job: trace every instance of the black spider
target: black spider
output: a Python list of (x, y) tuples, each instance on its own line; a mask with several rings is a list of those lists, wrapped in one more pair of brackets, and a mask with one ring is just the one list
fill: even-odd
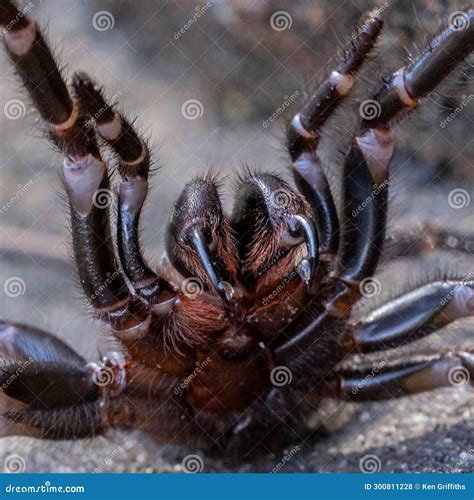
[[(0, 0), (0, 15), (6, 50), (34, 104), (48, 126), (49, 138), (65, 156), (62, 174), (69, 202), (75, 260), (83, 290), (95, 313), (124, 348), (121, 353), (111, 353), (98, 362), (89, 364), (54, 336), (25, 325), (2, 322), (0, 329), (0, 352), (7, 361), (0, 369), (2, 386), (1, 435), (17, 434), (51, 438), (80, 438), (105, 432), (109, 427), (139, 428), (164, 441), (197, 441), (220, 446), (252, 448), (256, 442), (272, 443), (281, 435), (297, 437), (304, 428), (304, 416), (325, 397), (366, 401), (406, 395), (455, 384), (459, 377), (473, 380), (474, 354), (458, 350), (374, 364), (367, 368), (342, 366), (341, 361), (350, 354), (380, 351), (413, 341), (450, 322), (474, 314), (474, 279), (441, 280), (425, 284), (384, 304), (358, 321), (351, 320), (351, 311), (367, 287), (378, 285), (373, 279), (385, 237), (389, 166), (394, 147), (390, 123), (412, 109), (472, 52), (474, 43), (473, 9), (462, 13), (466, 26), (451, 23), (411, 64), (395, 72), (368, 104), (343, 166), (343, 213), (339, 217), (317, 153), (320, 132), (325, 122), (349, 93), (358, 72), (381, 32), (382, 20), (372, 12), (361, 25), (345, 58), (293, 119), (288, 130), (288, 147), (297, 190), (275, 175), (248, 172), (240, 177), (232, 216), (223, 214), (216, 181), (211, 175), (188, 182), (175, 206), (166, 236), (167, 261), (158, 273), (150, 269), (141, 255), (138, 234), (140, 212), (147, 194), (150, 154), (147, 145), (134, 128), (104, 97), (102, 90), (85, 74), (74, 74), (71, 95), (35, 22), (19, 11), (10, 0)], [(466, 243), (454, 235), (428, 230), (423, 234), (407, 235), (399, 241), (394, 253), (420, 252), (427, 248)], [(118, 260), (109, 227), (110, 182), (101, 151), (108, 147), (116, 154), (119, 175), (117, 234)]]

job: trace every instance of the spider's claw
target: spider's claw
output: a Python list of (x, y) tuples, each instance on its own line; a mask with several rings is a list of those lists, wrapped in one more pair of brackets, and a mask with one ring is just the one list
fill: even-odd
[(289, 215), (287, 219), (292, 236), (298, 236), (303, 237), (306, 244), (307, 252), (308, 256), (301, 261), (298, 267), (298, 272), (306, 285), (309, 285), (316, 273), (319, 255), (319, 240), (317, 231), (313, 223), (309, 217), (302, 215)]

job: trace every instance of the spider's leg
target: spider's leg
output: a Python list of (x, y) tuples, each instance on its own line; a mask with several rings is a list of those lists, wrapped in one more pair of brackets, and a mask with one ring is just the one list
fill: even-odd
[(457, 319), (474, 316), (474, 280), (470, 279), (458, 280), (450, 280), (446, 279), (429, 283), (397, 297), (378, 307), (360, 319), (352, 322), (349, 331), (348, 348), (361, 352), (369, 352), (392, 348), (414, 341), (425, 336)]
[(86, 73), (76, 73), (73, 78), (73, 86), (81, 107), (95, 126), (98, 133), (114, 151), (118, 158), (118, 170), (121, 177), (118, 196), (117, 245), (121, 264), (125, 274), (136, 292), (151, 303), (161, 302), (166, 299), (164, 292), (167, 283), (158, 277), (156, 273), (152, 271), (143, 258), (139, 240), (139, 223), (140, 215), (148, 190), (148, 178), (151, 161), (151, 155), (146, 140), (140, 136), (133, 125), (120, 113), (114, 110), (113, 104), (108, 103), (104, 97), (103, 91)]
[(0, 436), (11, 435), (27, 435), (47, 438), (52, 437), (73, 439), (97, 434), (101, 427), (98, 403), (98, 386), (93, 382), (90, 370), (86, 369), (86, 361), (59, 339), (41, 330), (26, 325), (1, 321), (0, 329)]
[(355, 401), (369, 401), (386, 400), (444, 387), (457, 387), (469, 383), (474, 386), (474, 353), (460, 350), (437, 354), (418, 356), (414, 355), (410, 358), (401, 360), (383, 360), (379, 362), (375, 361), (372, 366), (365, 368), (358, 367), (342, 368), (337, 375), (338, 381), (332, 395)]
[(355, 80), (355, 76), (372, 49), (383, 25), (382, 20), (374, 13), (369, 13), (368, 19), (362, 26), (357, 28), (355, 37), (350, 48), (345, 55), (344, 60), (308, 101), (302, 111), (295, 116), (292, 121), (287, 133), (288, 148), (290, 153), (295, 181), (299, 189), (305, 196), (310, 203), (314, 212), (315, 221), (321, 240), (321, 252), (325, 254), (336, 255), (339, 241), (339, 223), (336, 209), (328, 182), (323, 171), (320, 159), (317, 152), (321, 129), (327, 120), (349, 93)]
[(11, 29), (4, 31), (4, 39), (7, 52), (32, 99), (48, 127), (50, 139), (64, 155), (63, 176), (69, 201), (75, 260), (82, 287), (97, 316), (106, 321), (118, 337), (137, 337), (146, 333), (150, 315), (142, 303), (131, 295), (117, 263), (110, 233), (109, 216), (110, 193), (108, 176), (95, 139), (93, 129), (87, 125), (85, 114), (70, 96), (51, 52), (41, 35), (36, 23), (20, 12), (8, 1), (2, 1), (0, 21), (4, 26), (10, 23)]
[(403, 231), (397, 231), (389, 235), (384, 244), (384, 249), (381, 258), (384, 262), (395, 259), (399, 257), (411, 256), (419, 256), (433, 250), (439, 250), (461, 252), (470, 254), (474, 254), (474, 233), (467, 232), (455, 231), (433, 224), (427, 223), (416, 227), (410, 228)]
[(362, 121), (359, 133), (354, 140), (344, 165), (344, 216), (342, 246), (339, 258), (340, 264), (339, 277), (349, 285), (356, 287), (362, 278), (374, 275), (380, 256), (385, 234), (387, 197), (388, 189), (388, 168), (393, 152), (393, 141), (389, 122), (417, 106), (420, 99), (433, 91), (446, 76), (471, 53), (474, 47), (474, 9), (467, 13), (469, 19), (467, 28), (460, 30), (451, 25), (431, 41), (427, 48), (408, 66), (396, 71), (373, 98), (361, 104)]
[(156, 437), (166, 437), (183, 441), (196, 433), (186, 405), (180, 397), (169, 394), (169, 387), (179, 388), (180, 379), (161, 373), (158, 377), (156, 370), (147, 368), (139, 363), (131, 363), (117, 353), (109, 353), (98, 363), (88, 363), (74, 351), (60, 340), (47, 332), (22, 324), (0, 321), (0, 437), (11, 435), (23, 435), (49, 439), (77, 439), (104, 433), (109, 427), (138, 428), (152, 433)]
[(471, 22), (465, 30), (456, 30), (452, 25), (443, 31), (408, 67), (394, 73), (374, 98), (378, 111), (372, 120), (366, 119), (362, 122), (360, 133), (354, 140), (344, 166), (344, 212), (342, 246), (339, 257), (339, 269), (335, 276), (338, 280), (327, 286), (323, 296), (320, 314), (313, 315), (309, 320), (303, 319), (293, 326), (297, 333), (277, 349), (278, 359), (285, 364), (299, 364), (294, 359), (306, 356), (321, 343), (321, 338), (333, 331), (338, 318), (348, 318), (353, 305), (360, 297), (360, 281), (365, 277), (372, 276), (375, 272), (381, 252), (385, 231), (389, 163), (393, 152), (393, 144), (389, 123), (393, 119), (416, 106), (420, 98), (432, 91), (452, 70), (470, 54), (474, 46), (474, 10), (469, 10), (468, 15)]

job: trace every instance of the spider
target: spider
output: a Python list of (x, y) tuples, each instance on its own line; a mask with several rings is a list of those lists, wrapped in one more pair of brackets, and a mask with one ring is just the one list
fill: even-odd
[[(146, 141), (116, 107), (107, 102), (104, 90), (85, 73), (75, 73), (69, 88), (37, 24), (9, 0), (0, 0), (0, 15), (6, 51), (48, 130), (49, 141), (65, 156), (61, 174), (68, 200), (74, 257), (80, 283), (96, 318), (117, 341), (118, 349), (89, 364), (55, 336), (27, 325), (3, 321), (0, 328), (1, 434), (32, 436), (47, 439), (78, 439), (104, 433), (110, 428), (141, 429), (160, 441), (195, 443), (226, 450), (279, 442), (283, 435), (292, 440), (306, 431), (305, 416), (326, 398), (357, 401), (382, 400), (453, 385), (452, 380), (463, 376), (474, 381), (474, 351), (456, 349), (400, 358), (368, 366), (342, 363), (348, 356), (385, 351), (414, 341), (457, 319), (474, 315), (474, 278), (442, 279), (425, 284), (386, 302), (356, 321), (351, 314), (379, 266), (385, 235), (390, 162), (395, 148), (390, 125), (408, 113), (470, 54), (474, 45), (474, 9), (461, 13), (466, 25), (451, 22), (412, 62), (390, 75), (370, 101), (374, 112), (363, 115), (342, 166), (342, 210), (339, 214), (317, 152), (320, 134), (327, 120), (347, 97), (384, 24), (376, 10), (368, 14), (355, 33), (349, 51), (288, 126), (287, 142), (295, 188), (277, 175), (247, 170), (239, 176), (232, 215), (225, 215), (219, 197), (219, 182), (212, 174), (193, 180), (186, 185), (174, 207), (166, 233), (166, 253), (161, 270), (152, 270), (143, 257), (139, 241), (139, 217), (147, 194), (151, 155)], [(465, 250), (473, 243), (453, 234), (428, 228), (423, 234), (403, 234), (392, 249), (392, 256), (423, 252), (431, 247)], [(119, 178), (115, 239), (111, 234), (109, 172), (103, 157), (104, 150), (114, 152)]]

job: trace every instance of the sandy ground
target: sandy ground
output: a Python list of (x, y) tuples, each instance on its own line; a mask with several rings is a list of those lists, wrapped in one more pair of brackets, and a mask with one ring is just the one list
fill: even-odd
[[(130, 2), (69, 2), (49, 1), (34, 6), (34, 14), (44, 22), (66, 64), (98, 74), (110, 89), (109, 96), (118, 91), (129, 113), (138, 114), (155, 143), (160, 143), (159, 157), (163, 168), (156, 176), (143, 219), (144, 241), (152, 262), (157, 262), (161, 253), (163, 232), (171, 204), (188, 178), (215, 165), (230, 179), (242, 162), (283, 172), (286, 163), (281, 142), (284, 120), (295, 112), (302, 99), (295, 101), (270, 128), (261, 125), (294, 90), (308, 90), (324, 69), (325, 55), (351, 27), (350, 23), (370, 2), (346, 2), (320, 3), (322, 11), (313, 18), (316, 25), (304, 24), (296, 7), (281, 3), (292, 14), (295, 28), (301, 25), (307, 35), (295, 57), (288, 59), (294, 39), (267, 36), (268, 19), (252, 31), (259, 43), (244, 40), (232, 57), (224, 41), (228, 35), (222, 4), (218, 15), (223, 24), (215, 26), (210, 16), (177, 41), (172, 34), (189, 20), (199, 4), (182, 2), (174, 9), (167, 3), (141, 1), (134, 17), (129, 17)], [(170, 472), (183, 471), (182, 460), (196, 453), (202, 458), (203, 471), (270, 472), (276, 467), (285, 472), (359, 472), (370, 459), (381, 472), (474, 472), (473, 391), (463, 386), (385, 403), (339, 406), (333, 402), (328, 411), (339, 421), (328, 436), (250, 461), (245, 457), (231, 460), (207, 456), (203, 451), (168, 445), (157, 445), (140, 433), (127, 434), (115, 432), (107, 436), (79, 442), (46, 442), (14, 437), (0, 439), (0, 468), (11, 455), (21, 455), (28, 472)], [(36, 117), (15, 84), (15, 77), (2, 58), (0, 85), (1, 109), (14, 98), (26, 103), (25, 115), (15, 121), (0, 113), (0, 155), (1, 163), (0, 205), (9, 204), (0, 220), (0, 283), (17, 276), (25, 282), (24, 294), (13, 299), (0, 291), (0, 313), (6, 319), (31, 323), (57, 334), (87, 358), (96, 357), (97, 327), (87, 316), (69, 261), (63, 257), (67, 251), (66, 219), (57, 170), (60, 162), (37, 133)], [(448, 204), (449, 192), (462, 188), (473, 198), (473, 108), (466, 107), (447, 128), (439, 126), (446, 112), (438, 98), (428, 102), (417, 118), (396, 129), (399, 150), (394, 165), (392, 228), (427, 220), (466, 230), (474, 228), (472, 205), (454, 211)], [(420, 2), (415, 22), (407, 22), (413, 9), (410, 2), (395, 2), (381, 50), (385, 65), (392, 56), (399, 65), (407, 42), (422, 41), (449, 12), (437, 2)], [(380, 279), (385, 288), (393, 288), (390, 271), (404, 278), (424, 267), (459, 275), (459, 265), (471, 270), (474, 261), (453, 254), (435, 256), (423, 266), (415, 262), (399, 262)], [(358, 104), (354, 99), (352, 115), (341, 112), (323, 140), (323, 154), (330, 169), (336, 170)], [(472, 345), (473, 321), (464, 321), (433, 336), (415, 349)], [(90, 20), (100, 9), (114, 12), (115, 26), (106, 32), (94, 30)], [(203, 116), (196, 120), (184, 120), (181, 110), (184, 101), (197, 98), (203, 105)], [(459, 102), (461, 93), (472, 92), (472, 85), (459, 92), (455, 82), (440, 94)], [(254, 74), (256, 83), (239, 77), (244, 70)], [(322, 66), (306, 68), (309, 55)], [(259, 65), (259, 56), (270, 62), (268, 67)], [(207, 40), (201, 29), (208, 29), (213, 41)], [(279, 43), (285, 55), (275, 52)], [(228, 188), (225, 201), (232, 199)], [(395, 35), (401, 29), (402, 40)]]

